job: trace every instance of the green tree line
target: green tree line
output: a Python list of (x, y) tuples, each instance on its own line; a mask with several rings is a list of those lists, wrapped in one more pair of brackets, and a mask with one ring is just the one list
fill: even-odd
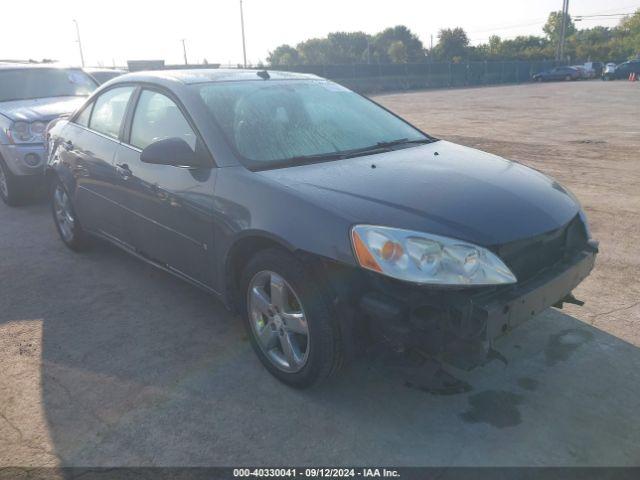
[[(415, 63), (431, 61), (498, 60), (535, 60), (554, 59), (562, 20), (562, 12), (550, 12), (543, 30), (544, 35), (519, 36), (512, 39), (503, 39), (497, 35), (491, 36), (486, 43), (472, 46), (464, 29), (458, 28), (440, 30), (437, 44), (431, 49), (427, 49), (416, 35), (405, 26), (401, 25), (386, 29), (374, 35), (361, 32), (337, 32), (328, 34), (326, 38), (311, 38), (295, 46), (281, 45), (270, 53), (267, 60), (273, 66), (367, 63)], [(626, 17), (614, 28), (598, 26), (592, 28), (578, 29), (571, 17), (567, 17), (565, 53), (568, 60), (587, 60), (614, 61), (631, 58), (640, 55), (640, 8), (634, 14)]]

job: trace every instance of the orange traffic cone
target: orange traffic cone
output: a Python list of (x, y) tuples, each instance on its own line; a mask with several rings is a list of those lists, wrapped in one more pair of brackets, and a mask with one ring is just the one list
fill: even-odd
[(636, 81), (637, 81), (637, 74), (632, 72), (631, 74), (630, 72), (629, 78), (628, 80), (633, 82)]

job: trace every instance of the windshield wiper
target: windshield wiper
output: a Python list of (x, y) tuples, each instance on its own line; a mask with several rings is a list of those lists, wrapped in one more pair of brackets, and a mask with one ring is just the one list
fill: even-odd
[(427, 138), (410, 140), (407, 138), (398, 139), (389, 141), (379, 142), (374, 146), (377, 148), (388, 148), (401, 145), (410, 144), (414, 144), (431, 143), (431, 140)]
[(343, 152), (344, 156), (343, 158), (353, 158), (353, 157), (386, 152), (390, 151), (394, 146), (430, 143), (433, 141), (427, 138), (410, 140), (406, 138), (389, 141), (379, 142), (374, 145)]
[(414, 144), (419, 144), (430, 143), (434, 140), (427, 138), (410, 140), (406, 138), (391, 141), (379, 142), (377, 144), (361, 148), (341, 151), (297, 156), (277, 161), (269, 162), (269, 165), (262, 165), (254, 167), (257, 170), (269, 169), (308, 164), (317, 163), (325, 161), (338, 160), (346, 159), (378, 153), (388, 152), (395, 146)]
[(345, 158), (345, 152), (332, 152), (330, 153), (304, 155), (287, 158), (285, 161), (288, 163), (292, 162), (295, 163), (299, 162), (304, 163), (311, 163), (319, 161), (328, 160), (332, 160)]
[(306, 155), (297, 156), (275, 161), (271, 161), (264, 165), (255, 165), (254, 170), (260, 170), (278, 168), (316, 163), (347, 158), (344, 152), (331, 152), (327, 153)]

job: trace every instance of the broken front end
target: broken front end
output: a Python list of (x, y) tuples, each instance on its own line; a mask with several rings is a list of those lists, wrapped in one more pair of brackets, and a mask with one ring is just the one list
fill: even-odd
[(503, 285), (483, 286), (471, 286), (463, 288), (418, 285), (367, 272), (359, 283), (356, 303), (354, 307), (357, 325), (365, 325), (375, 337), (384, 339), (398, 349), (415, 350), (463, 369), (470, 369), (485, 362), (493, 340), (551, 306), (562, 308), (563, 303), (583, 304), (573, 297), (572, 291), (593, 269), (598, 247), (598, 243), (590, 239), (580, 216), (576, 217), (563, 228), (531, 238), (491, 248), (517, 278), (517, 282)]

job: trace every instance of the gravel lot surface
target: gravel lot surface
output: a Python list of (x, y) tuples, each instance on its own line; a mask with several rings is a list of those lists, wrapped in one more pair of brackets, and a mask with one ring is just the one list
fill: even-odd
[(587, 306), (548, 310), (497, 343), (509, 364), (494, 361), (462, 377), (474, 387), (471, 393), (439, 397), (405, 387), (401, 373), (374, 355), (362, 359), (322, 389), (300, 392), (284, 387), (266, 373), (252, 352), (238, 319), (204, 293), (109, 246), (99, 244), (81, 256), (68, 251), (58, 239), (45, 203), (10, 209), (0, 203), (0, 466), (250, 465), (638, 465), (640, 461), (640, 279), (640, 83), (591, 81), (420, 92), (379, 96), (377, 100), (434, 135), (520, 161), (555, 177), (579, 196), (591, 220), (593, 235), (602, 242), (596, 271), (574, 292)]

